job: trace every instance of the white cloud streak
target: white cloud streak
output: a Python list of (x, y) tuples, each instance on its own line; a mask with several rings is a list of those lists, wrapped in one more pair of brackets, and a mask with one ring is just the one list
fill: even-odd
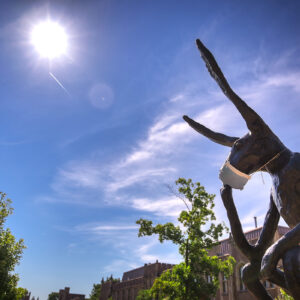
[(162, 216), (174, 217), (174, 218), (178, 217), (180, 212), (186, 208), (182, 200), (177, 197), (173, 196), (175, 197), (167, 198), (169, 197), (165, 197), (158, 199), (154, 199), (156, 200), (145, 198), (133, 199), (132, 202), (132, 206), (134, 209), (151, 212), (157, 215)]
[(123, 224), (117, 225), (115, 224), (111, 225), (107, 225), (87, 224), (83, 224), (85, 225), (80, 225), (75, 227), (75, 230), (81, 232), (85, 232), (95, 234), (100, 234), (108, 232), (112, 233), (113, 232), (119, 232), (131, 230), (137, 232), (138, 226), (136, 225), (129, 225)]
[[(102, 198), (111, 203), (128, 205), (134, 209), (174, 218), (182, 208), (180, 201), (175, 198), (156, 193), (165, 183), (169, 183), (182, 174), (184, 166), (183, 161), (193, 164), (193, 160), (199, 159), (198, 153), (186, 150), (199, 148), (199, 144), (210, 143), (189, 127), (181, 118), (183, 112), (189, 115), (206, 126), (214, 130), (225, 133), (229, 132), (233, 135), (243, 135), (247, 130), (241, 117), (233, 106), (216, 87), (215, 91), (207, 93), (200, 92), (191, 85), (191, 90), (183, 87), (180, 92), (171, 95), (165, 109), (156, 119), (147, 131), (145, 138), (139, 140), (129, 152), (120, 154), (113, 162), (108, 164), (98, 160), (92, 159), (71, 162), (59, 169), (58, 173), (52, 185), (53, 191), (58, 195), (69, 195), (74, 190), (94, 191), (94, 193), (102, 193)], [(247, 84), (240, 84), (236, 90), (247, 103), (258, 111), (269, 111), (271, 103), (279, 90), (284, 91), (289, 88), (297, 96), (300, 92), (300, 72), (275, 71), (257, 73)], [(254, 196), (246, 189), (238, 195), (248, 204), (246, 211), (243, 205), (239, 207), (243, 212), (241, 217), (245, 225), (249, 224), (253, 214), (262, 217), (267, 208), (267, 204), (260, 209), (258, 207), (251, 209), (251, 205), (258, 203), (259, 199), (264, 199), (268, 204), (268, 191), (256, 195), (257, 199), (248, 202)], [(201, 153), (210, 157), (205, 166), (206, 170), (219, 164), (222, 159), (215, 153)], [(195, 109), (198, 103), (206, 103), (204, 110), (195, 116)], [(252, 188), (263, 190), (261, 186), (248, 185)], [(222, 98), (225, 102), (214, 101), (215, 98)], [(211, 102), (211, 106), (206, 105)]]

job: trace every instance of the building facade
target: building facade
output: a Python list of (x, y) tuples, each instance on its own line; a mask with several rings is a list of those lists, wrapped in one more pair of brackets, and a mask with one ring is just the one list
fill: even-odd
[[(161, 263), (157, 262), (153, 264), (146, 264), (142, 267), (123, 273), (122, 281), (118, 282), (107, 281), (102, 286), (99, 300), (107, 300), (110, 296), (114, 300), (135, 300), (139, 291), (142, 289), (147, 289), (151, 288), (156, 278), (161, 275), (162, 272), (173, 267), (174, 266), (170, 264)], [(222, 240), (219, 245), (215, 247), (210, 251), (209, 255), (216, 255), (224, 259), (230, 255), (234, 257), (236, 261), (233, 274), (228, 279), (221, 274), (219, 274), (220, 289), (218, 291), (214, 300), (253, 300), (253, 297), (246, 288), (241, 279), (241, 272), (244, 265), (248, 263), (247, 257), (242, 254), (233, 241), (232, 237)], [(262, 227), (258, 227), (245, 233), (246, 238), (250, 244), (254, 245), (258, 240), (262, 230)], [(267, 281), (266, 280), (263, 284), (274, 299), (280, 292), (278, 287)], [(286, 227), (278, 226), (274, 238), (274, 242), (287, 233), (290, 229)]]
[(59, 295), (59, 300), (85, 300), (85, 295), (81, 294), (76, 294), (70, 293), (70, 289), (69, 287), (65, 287), (65, 289), (63, 289), (59, 290), (58, 297)]
[(108, 282), (103, 283), (99, 300), (107, 300), (110, 296), (114, 300), (135, 300), (137, 296), (139, 291), (143, 289), (148, 289), (152, 287), (154, 280), (162, 274), (162, 272), (173, 267), (172, 264), (161, 263), (157, 261), (152, 264), (146, 264), (142, 267), (128, 271), (123, 274), (122, 281), (118, 282), (106, 281)]
[[(253, 300), (253, 297), (246, 288), (241, 279), (241, 272), (243, 267), (248, 261), (247, 257), (243, 255), (240, 251), (235, 245), (233, 240), (230, 236), (229, 238), (221, 241), (220, 244), (210, 251), (210, 255), (216, 255), (220, 257), (225, 258), (230, 255), (234, 257), (236, 261), (233, 274), (228, 278), (225, 277), (221, 274), (219, 274), (220, 288), (217, 293), (215, 300)], [(249, 231), (245, 233), (247, 240), (253, 245), (257, 242), (262, 230), (262, 226)], [(265, 280), (263, 283), (270, 295), (274, 298), (280, 294), (279, 287)], [(277, 230), (274, 237), (274, 242), (277, 240), (290, 230), (290, 229), (286, 227), (278, 226)]]

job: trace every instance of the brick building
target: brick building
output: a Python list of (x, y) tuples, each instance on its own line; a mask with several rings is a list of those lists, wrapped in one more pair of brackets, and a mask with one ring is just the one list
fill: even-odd
[(81, 294), (76, 294), (70, 293), (70, 289), (69, 287), (65, 287), (65, 289), (63, 289), (59, 290), (59, 300), (85, 300), (85, 295)]
[(146, 264), (142, 267), (128, 271), (123, 274), (122, 281), (118, 282), (107, 281), (102, 285), (101, 292), (99, 300), (107, 300), (111, 295), (114, 300), (135, 300), (139, 291), (142, 289), (147, 289), (151, 288), (153, 284), (155, 279), (162, 274), (162, 272), (173, 267), (173, 265), (164, 263), (160, 263), (157, 261), (152, 264)]
[[(140, 289), (148, 289), (152, 286), (155, 279), (157, 277), (165, 270), (173, 267), (173, 265), (161, 263), (157, 262), (153, 264), (145, 264), (144, 266), (124, 273), (121, 282), (113, 282), (109, 281), (104, 283), (101, 289), (101, 294), (99, 300), (107, 300), (111, 295), (114, 300), (135, 300)], [(212, 249), (209, 254), (212, 255), (216, 255), (222, 258), (225, 258), (230, 255), (234, 257), (236, 261), (233, 274), (229, 278), (225, 278), (222, 274), (219, 275), (220, 287), (214, 300), (253, 300), (253, 297), (247, 290), (241, 279), (241, 272), (242, 268), (248, 261), (247, 257), (245, 257), (235, 245), (233, 240), (230, 236), (229, 238), (222, 240), (219, 245)], [(262, 227), (258, 227), (245, 233), (247, 239), (253, 246), (257, 241), (262, 231)], [(271, 296), (274, 298), (279, 295), (279, 288), (271, 283), (267, 281), (264, 284)], [(278, 226), (274, 238), (274, 242), (290, 230), (286, 227)]]
[[(227, 279), (221, 274), (219, 276), (220, 284), (220, 288), (217, 293), (215, 300), (253, 300), (253, 297), (247, 290), (241, 279), (241, 273), (242, 267), (249, 261), (240, 251), (235, 245), (233, 240), (231, 237), (221, 241), (220, 244), (210, 251), (210, 255), (217, 255), (226, 258), (226, 256), (230, 255), (234, 257), (236, 261), (233, 274)], [(262, 226), (249, 231), (245, 233), (247, 240), (253, 245), (256, 243), (259, 237), (262, 230)], [(271, 283), (267, 281), (263, 282), (263, 283), (272, 297), (274, 298), (279, 295), (279, 288)], [(286, 227), (278, 226), (277, 230), (274, 237), (274, 242), (278, 239), (290, 230), (290, 229)]]

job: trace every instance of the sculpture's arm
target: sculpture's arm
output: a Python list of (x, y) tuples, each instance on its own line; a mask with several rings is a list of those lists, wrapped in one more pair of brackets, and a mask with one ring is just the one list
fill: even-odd
[(280, 258), (282, 258), (283, 254), (288, 250), (298, 245), (300, 241), (300, 223), (282, 237), (275, 243), (270, 247), (267, 250), (262, 260), (261, 267), (261, 274), (263, 278), (268, 278), (276, 268), (278, 262)]
[(250, 259), (251, 259), (252, 254), (254, 247), (248, 243), (248, 242), (244, 234), (238, 214), (232, 197), (232, 189), (229, 185), (225, 185), (221, 190), (221, 197), (223, 201), (223, 203), (226, 209), (228, 218), (230, 223), (231, 231), (235, 242), (241, 251)]
[[(262, 258), (266, 250), (271, 244), (276, 230), (278, 226), (280, 215), (276, 206), (273, 200), (272, 194), (270, 194), (270, 204), (269, 209), (266, 215), (262, 231), (259, 239), (255, 246), (255, 250), (259, 256), (259, 260)], [(277, 269), (273, 269), (272, 274), (269, 274), (268, 279), (269, 280), (282, 288), (286, 290), (287, 289), (285, 281), (284, 274), (281, 270)]]
[(280, 216), (280, 215), (276, 206), (273, 200), (272, 193), (270, 196), (270, 202), (269, 209), (266, 215), (264, 223), (260, 237), (258, 241), (255, 246), (255, 251), (259, 253), (260, 253), (261, 257), (265, 252), (266, 250), (271, 244), (277, 228)]
[(244, 283), (249, 291), (254, 297), (255, 299), (260, 300), (271, 300), (273, 299), (269, 294), (259, 279), (260, 269), (260, 263), (257, 261), (250, 261), (250, 263), (246, 264), (243, 269), (242, 272), (242, 279)]

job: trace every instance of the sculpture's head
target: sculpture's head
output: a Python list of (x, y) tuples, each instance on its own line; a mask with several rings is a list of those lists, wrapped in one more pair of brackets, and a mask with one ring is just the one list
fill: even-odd
[(245, 121), (248, 128), (249, 132), (241, 138), (228, 136), (220, 133), (215, 132), (198, 123), (186, 116), (183, 117), (188, 124), (197, 131), (208, 138), (217, 143), (231, 148), (227, 161), (227, 165), (233, 169), (238, 175), (238, 171), (248, 175), (258, 170), (268, 162), (285, 148), (279, 139), (270, 129), (256, 112), (252, 109), (237, 95), (234, 92), (229, 85), (219, 67), (213, 56), (200, 40), (197, 40), (197, 44), (202, 56), (211, 75), (217, 82), (224, 93), (232, 102), (236, 107)]

